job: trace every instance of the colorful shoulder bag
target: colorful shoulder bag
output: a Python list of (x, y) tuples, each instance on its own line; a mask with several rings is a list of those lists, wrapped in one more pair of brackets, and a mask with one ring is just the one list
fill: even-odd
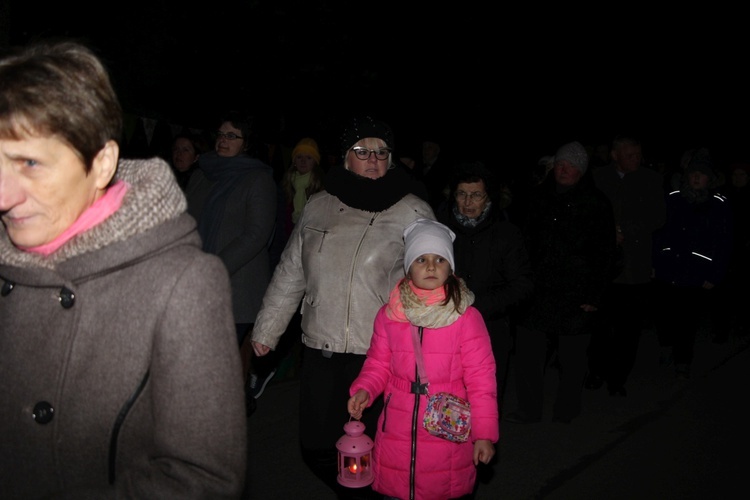
[(427, 389), (429, 384), (424, 367), (424, 361), (421, 348), (421, 334), (424, 328), (412, 326), (412, 335), (418, 373), (417, 384), (424, 388), (423, 393), (427, 395), (427, 406), (423, 420), (423, 426), (431, 434), (453, 442), (460, 443), (468, 441), (471, 427), (470, 404), (467, 400), (447, 392), (441, 392), (431, 395)]

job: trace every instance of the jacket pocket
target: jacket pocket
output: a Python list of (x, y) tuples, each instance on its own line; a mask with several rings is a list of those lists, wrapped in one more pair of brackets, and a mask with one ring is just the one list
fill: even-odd
[(389, 393), (386, 397), (384, 403), (383, 414), (383, 418), (381, 428), (381, 432), (385, 432), (388, 413), (388, 409), (390, 400), (392, 393)]
[(302, 238), (303, 236), (303, 246), (312, 250), (317, 253), (322, 253), (324, 241), (328, 231), (326, 230), (313, 228), (308, 226), (303, 228)]

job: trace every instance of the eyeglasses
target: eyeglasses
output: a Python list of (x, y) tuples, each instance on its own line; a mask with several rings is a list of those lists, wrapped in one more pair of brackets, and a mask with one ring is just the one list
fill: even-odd
[(378, 150), (372, 150), (362, 147), (355, 147), (351, 149), (355, 154), (358, 159), (363, 160), (368, 160), (373, 153), (374, 153), (377, 159), (382, 161), (388, 159), (391, 152), (391, 150), (387, 148), (383, 148)]
[(236, 134), (232, 132), (226, 133), (221, 131), (217, 131), (215, 134), (217, 139), (223, 138), (228, 140), (243, 139), (243, 137)]
[(455, 191), (455, 198), (458, 200), (464, 200), (468, 198), (473, 202), (477, 202), (481, 201), (485, 199), (488, 193), (483, 193), (477, 192), (467, 193), (463, 191)]

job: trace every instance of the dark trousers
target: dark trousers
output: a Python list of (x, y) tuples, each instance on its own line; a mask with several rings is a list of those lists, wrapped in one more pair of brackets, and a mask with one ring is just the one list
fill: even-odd
[(499, 414), (502, 419), (503, 411), (503, 400), (505, 391), (511, 352), (513, 345), (513, 341), (510, 328), (507, 324), (499, 324), (499, 320), (494, 322), (486, 322), (489, 330), (492, 348), (496, 364), (497, 397)]
[(519, 411), (531, 419), (542, 418), (544, 399), (544, 381), (549, 349), (556, 351), (559, 363), (559, 384), (553, 410), (553, 417), (565, 420), (570, 420), (578, 416), (581, 411), (582, 388), (587, 369), (587, 349), (591, 339), (591, 334), (571, 335), (549, 335), (541, 331), (518, 326), (516, 332), (514, 360)]
[(609, 387), (618, 388), (624, 386), (635, 364), (641, 334), (651, 316), (651, 299), (652, 287), (651, 283), (641, 284), (618, 284), (612, 283), (607, 288), (600, 311), (603, 325), (593, 333), (589, 350), (589, 372), (605, 380)]
[[(382, 498), (373, 492), (370, 487), (360, 488), (346, 488), (337, 483), (338, 457), (336, 442), (344, 433), (343, 427), (350, 419), (347, 409), (350, 385), (358, 375), (365, 360), (365, 355), (332, 353), (330, 357), (325, 357), (322, 350), (303, 347), (300, 371), (300, 393), (299, 426), (300, 443), (303, 459), (310, 470), (333, 490), (340, 499), (359, 499)], [(378, 418), (382, 410), (382, 397), (379, 397), (372, 406), (364, 411), (361, 421), (365, 426), (365, 434), (374, 439)]]
[(710, 318), (710, 312), (708, 308), (712, 299), (712, 290), (707, 290), (700, 287), (683, 287), (670, 284), (659, 284), (658, 288), (660, 300), (659, 312), (656, 316), (656, 325), (660, 347), (672, 347), (674, 363), (690, 365), (693, 360), (696, 335), (701, 322), (706, 318)]

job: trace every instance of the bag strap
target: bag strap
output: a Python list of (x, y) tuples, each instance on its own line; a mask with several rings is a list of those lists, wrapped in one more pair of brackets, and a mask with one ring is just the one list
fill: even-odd
[(421, 338), (423, 331), (423, 327), (414, 325), (411, 325), (412, 339), (416, 361), (417, 366), (418, 380), (412, 384), (412, 388), (411, 392), (417, 394), (428, 394), (427, 387), (429, 384), (424, 366), (424, 361), (421, 346)]

